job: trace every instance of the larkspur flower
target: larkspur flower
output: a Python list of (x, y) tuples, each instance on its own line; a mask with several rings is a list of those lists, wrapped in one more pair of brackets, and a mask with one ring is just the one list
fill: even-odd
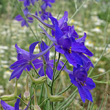
[(48, 20), (49, 16), (51, 16), (51, 13), (50, 12), (46, 12), (46, 10), (47, 6), (51, 7), (51, 4), (49, 3), (54, 3), (56, 1), (54, 0), (42, 0), (43, 4), (41, 6), (41, 11), (39, 11), (40, 16), (43, 21), (46, 20)]
[[(19, 110), (19, 107), (20, 99), (17, 99), (16, 103), (15, 103), (14, 107), (9, 105), (4, 101), (1, 100), (1, 104), (4, 110)], [(21, 95), (18, 96), (21, 97)], [(25, 110), (27, 110), (26, 108)]]
[(26, 16), (27, 20), (24, 19), (21, 15), (17, 15), (15, 18), (15, 20), (22, 22), (21, 23), (22, 28), (23, 26), (27, 26), (28, 27), (29, 26), (28, 23), (33, 23), (33, 18), (32, 17), (28, 17), (28, 11), (29, 13), (28, 8), (25, 8), (23, 11), (24, 15)]
[(95, 88), (95, 84), (91, 78), (87, 77), (87, 74), (88, 68), (84, 67), (82, 67), (78, 65), (77, 69), (76, 67), (73, 68), (73, 72), (65, 68), (65, 71), (68, 73), (71, 80), (71, 83), (75, 85), (78, 89), (80, 96), (83, 102), (85, 103), (86, 98), (87, 99), (92, 102), (93, 102), (92, 96), (90, 92), (90, 90), (94, 89)]
[[(83, 34), (85, 35), (81, 38), (77, 39), (75, 39), (79, 37), (77, 33), (74, 28), (74, 26), (68, 26), (67, 22), (68, 20), (68, 12), (65, 11), (64, 16), (59, 20), (55, 19), (54, 17), (50, 16), (50, 18), (52, 22), (53, 26), (49, 27), (52, 29), (52, 35), (56, 37), (55, 38), (48, 34), (44, 28), (42, 27), (41, 27), (45, 34), (51, 41), (55, 43), (55, 48), (57, 52), (64, 54), (66, 58), (69, 62), (70, 63), (76, 67), (78, 66), (76, 65), (83, 65), (84, 61), (87, 60), (87, 61), (89, 60), (84, 54), (88, 55), (89, 56), (93, 56), (92, 52), (89, 51), (84, 44), (86, 37), (86, 33)], [(42, 23), (45, 25), (47, 24)], [(94, 66), (92, 65), (91, 65), (92, 67)], [(48, 25), (47, 26), (48, 28)]]
[[(43, 63), (47, 64), (46, 65), (46, 74), (49, 78), (50, 79), (52, 80), (53, 76), (53, 70), (52, 69), (54, 64), (54, 60), (49, 60), (49, 55), (50, 51), (47, 52), (47, 53), (42, 56), (44, 57), (40, 59), (42, 60), (37, 60), (37, 63), (35, 59), (35, 61), (33, 61), (35, 67), (38, 67), (36, 68), (40, 67), (40, 68), (39, 72), (38, 72), (40, 76), (44, 76), (45, 75), (44, 72), (44, 64)], [(41, 45), (40, 46), (41, 51), (43, 51), (47, 49), (48, 47), (45, 42), (42, 41)], [(58, 70), (62, 69), (61, 68), (60, 64), (58, 64), (57, 69)], [(60, 60), (60, 62), (61, 62), (61, 61)], [(63, 63), (63, 62), (62, 61), (62, 63)]]
[[(86, 32), (83, 37), (76, 40), (74, 39), (74, 35), (73, 37), (69, 37), (64, 34), (64, 36), (61, 30), (59, 29), (61, 28), (56, 28), (55, 33), (55, 38), (54, 38), (48, 34), (44, 28), (42, 27), (41, 27), (43, 30), (45, 34), (51, 41), (55, 43), (55, 48), (57, 52), (64, 54), (66, 58), (69, 62), (70, 63), (76, 67), (78, 66), (76, 65), (83, 65), (84, 61), (86, 62), (85, 60), (87, 59), (87, 61), (89, 60), (84, 54), (88, 55), (89, 56), (93, 56), (93, 54), (85, 47), (84, 43), (86, 36)], [(92, 64), (91, 66), (93, 66)]]
[[(41, 56), (47, 52), (49, 51), (49, 50), (53, 45), (53, 44), (46, 49), (46, 50), (41, 52), (37, 54), (33, 54), (35, 46), (40, 42), (35, 42), (31, 44), (29, 48), (29, 52), (26, 51), (18, 47), (17, 44), (15, 45), (17, 52), (17, 58), (18, 60), (10, 66), (10, 69), (14, 70), (11, 75), (10, 80), (16, 77), (18, 80), (21, 75), (24, 69), (25, 70), (29, 71), (33, 68), (31, 64), (32, 62), (33, 65), (37, 65), (36, 64), (39, 60), (40, 59), (36, 59)], [(36, 66), (36, 69), (40, 67)]]
[(34, 5), (36, 1), (39, 1), (37, 0), (20, 0), (18, 1), (23, 1), (24, 3), (25, 8), (26, 7), (31, 5), (30, 4)]
[(49, 16), (51, 16), (51, 13), (49, 12), (43, 11), (39, 11), (40, 16), (43, 21), (46, 20), (48, 20)]
[(49, 3), (54, 3), (56, 1), (54, 0), (42, 0), (43, 4), (42, 3), (41, 9), (44, 10), (48, 7), (47, 6), (51, 7), (51, 4)]

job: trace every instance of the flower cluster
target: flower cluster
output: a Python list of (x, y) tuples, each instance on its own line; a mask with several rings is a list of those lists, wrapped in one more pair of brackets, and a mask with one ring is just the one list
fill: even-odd
[[(31, 44), (29, 48), (29, 52), (22, 49), (16, 44), (15, 43), (15, 47), (17, 52), (17, 61), (13, 63), (10, 67), (13, 71), (10, 77), (10, 81), (14, 78), (19, 79), (24, 69), (26, 71), (34, 82), (34, 83), (38, 82), (40, 77), (47, 76), (52, 82), (55, 80), (54, 75), (55, 69), (59, 71), (62, 70), (66, 71), (70, 77), (71, 83), (75, 85), (78, 89), (81, 98), (84, 103), (86, 99), (87, 99), (92, 102), (93, 102), (92, 96), (90, 92), (94, 87), (95, 89), (95, 84), (91, 78), (89, 78), (87, 73), (90, 67), (94, 67), (92, 63), (88, 57), (86, 56), (92, 57), (93, 55), (91, 51), (85, 46), (86, 34), (84, 32), (84, 36), (80, 38), (79, 37), (78, 33), (75, 31), (75, 27), (73, 26), (69, 26), (67, 22), (68, 22), (68, 12), (66, 11), (65, 10), (64, 15), (61, 19), (57, 20), (55, 17), (54, 18), (50, 12), (46, 12), (46, 9), (48, 6), (51, 7), (51, 3), (55, 3), (55, 0), (42, 0), (41, 11), (37, 12), (35, 13), (37, 14), (31, 14), (28, 9), (28, 8), (31, 4), (35, 6), (35, 2), (40, 2), (37, 0), (18, 0), (23, 2), (24, 4), (25, 9), (23, 9), (24, 15), (26, 19), (25, 19), (20, 15), (19, 15), (14, 18), (18, 21), (21, 21), (21, 26), (27, 25), (25, 26), (29, 27), (28, 22), (31, 23), (33, 22), (33, 17), (35, 18), (45, 26), (51, 29), (51, 34), (48, 34), (44, 27), (40, 26), (42, 30), (44, 35), (51, 40), (52, 44), (53, 45), (48, 46), (44, 41), (37, 41)], [(58, 59), (50, 60), (49, 55), (51, 47), (55, 47), (55, 51), (59, 53), (60, 55), (64, 55), (68, 62), (73, 65), (73, 71), (68, 70), (62, 61)], [(37, 69), (39, 69), (37, 75), (38, 75), (38, 79), (36, 81), (29, 72), (33, 68), (37, 73)], [(57, 96), (57, 98), (52, 96), (48, 92), (50, 100), (62, 100), (62, 97)], [(4, 109), (7, 107), (14, 109), (14, 107), (12, 107), (8, 105), (3, 101), (1, 101), (1, 103)], [(38, 54), (34, 54), (34, 50), (36, 46), (37, 44), (39, 48), (39, 52)], [(52, 25), (45, 23), (44, 20), (48, 20), (48, 17), (51, 21)], [(40, 79), (40, 83), (46, 81), (43, 77), (42, 82)], [(46, 83), (47, 91), (49, 91), (47, 85)], [(16, 103), (19, 103), (18, 98)], [(17, 107), (15, 103), (15, 109)], [(55, 63), (56, 64), (58, 65), (56, 67)]]

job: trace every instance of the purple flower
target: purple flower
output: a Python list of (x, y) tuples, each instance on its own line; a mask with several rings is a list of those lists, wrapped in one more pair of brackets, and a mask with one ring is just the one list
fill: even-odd
[(36, 1), (39, 1), (37, 0), (20, 0), (18, 1), (23, 1), (24, 3), (25, 8), (26, 7), (31, 5), (30, 4), (34, 5)]
[(90, 89), (91, 91), (94, 87), (95, 89), (95, 84), (91, 78), (87, 77), (87, 73), (86, 68), (78, 66), (76, 69), (74, 66), (73, 71), (74, 72), (69, 72), (69, 76), (71, 80), (71, 84), (72, 83), (77, 87), (81, 98), (84, 103), (86, 99), (87, 99), (92, 102), (93, 102), (92, 96), (90, 92)]
[(43, 21), (46, 20), (48, 20), (49, 16), (51, 16), (51, 13), (49, 12), (43, 11), (39, 11), (40, 16)]
[[(56, 25), (55, 34), (55, 38), (54, 38), (48, 34), (44, 28), (42, 27), (41, 27), (47, 37), (54, 43), (55, 43), (55, 48), (57, 52), (64, 54), (66, 58), (69, 62), (70, 63), (76, 67), (78, 66), (76, 65), (82, 65), (86, 64), (86, 59), (88, 63), (88, 59), (90, 61), (84, 54), (88, 55), (89, 56), (93, 56), (93, 54), (85, 47), (84, 43), (86, 36), (86, 32), (83, 37), (76, 40), (75, 41), (75, 37), (73, 35), (69, 37), (66, 33), (66, 35), (64, 34), (63, 34), (62, 30), (57, 26), (59, 25)], [(89, 66), (93, 66), (92, 64)]]
[[(83, 34), (85, 35), (81, 38), (77, 39), (75, 39), (79, 37), (77, 33), (74, 28), (74, 26), (68, 26), (67, 22), (68, 18), (68, 12), (65, 12), (63, 17), (59, 20), (58, 20), (51, 16), (50, 18), (54, 27), (54, 30), (52, 30), (52, 35), (56, 37), (55, 38), (49, 35), (43, 27), (41, 27), (45, 34), (49, 39), (55, 43), (55, 48), (57, 52), (64, 54), (66, 58), (69, 62), (70, 63), (76, 67), (79, 65), (85, 65), (83, 64), (87, 65), (86, 62), (86, 60), (91, 62), (84, 54), (85, 54), (89, 56), (93, 56), (93, 54), (88, 50), (84, 44), (86, 36), (86, 33)], [(88, 67), (93, 66), (91, 63)]]
[[(44, 76), (45, 75), (44, 72), (44, 62), (46, 65), (46, 73), (50, 80), (51, 79), (52, 81), (53, 75), (53, 70), (52, 69), (54, 64), (54, 60), (49, 60), (49, 52), (50, 54), (49, 50), (47, 53), (43, 55), (43, 59), (42, 57), (41, 60), (36, 59), (38, 60), (36, 61), (37, 60), (33, 61), (33, 62), (36, 69), (40, 68), (39, 72), (38, 72), (40, 76)], [(45, 51), (48, 47), (45, 43), (45, 42), (42, 41), (41, 45), (40, 46), (41, 51)], [(58, 63), (57, 70), (60, 70), (61, 68), (61, 67)], [(60, 62), (61, 62), (61, 61), (60, 60)]]
[(39, 61), (37, 58), (49, 51), (49, 50), (53, 45), (53, 44), (50, 46), (44, 51), (37, 54), (33, 54), (35, 46), (40, 42), (35, 42), (31, 44), (29, 48), (29, 52), (26, 51), (18, 47), (17, 44), (15, 45), (17, 52), (17, 58), (18, 60), (10, 66), (10, 69), (14, 70), (13, 71), (11, 75), (10, 80), (16, 77), (18, 80), (21, 75), (24, 69), (25, 71), (27, 69), (29, 72), (32, 68), (31, 63), (35, 64), (35, 63)]
[(42, 0), (43, 4), (42, 3), (41, 9), (44, 10), (48, 7), (47, 6), (51, 7), (51, 4), (49, 3), (54, 3), (56, 1), (54, 0)]
[(23, 26), (27, 26), (28, 28), (29, 24), (28, 26), (28, 21), (29, 23), (33, 23), (33, 18), (32, 17), (28, 17), (28, 11), (29, 13), (28, 8), (25, 8), (23, 11), (24, 15), (26, 16), (27, 20), (24, 19), (21, 15), (17, 15), (15, 18), (15, 20), (22, 22), (21, 23), (22, 28)]
[[(9, 105), (4, 101), (1, 100), (1, 104), (4, 110), (19, 110), (19, 107), (20, 99), (17, 99), (16, 103), (15, 103), (14, 107), (13, 107)], [(21, 97), (21, 95), (18, 96)], [(26, 109), (25, 108), (25, 110), (26, 110)]]

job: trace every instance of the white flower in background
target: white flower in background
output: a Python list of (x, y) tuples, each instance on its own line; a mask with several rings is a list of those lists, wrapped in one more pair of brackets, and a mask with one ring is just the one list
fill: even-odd
[(93, 47), (94, 45), (92, 42), (87, 40), (85, 43), (85, 45), (89, 47)]
[(101, 33), (103, 31), (98, 27), (95, 28), (90, 30), (93, 32), (97, 33)]
[[(83, 29), (81, 27), (77, 26), (74, 28), (79, 31), (83, 31)], [(84, 33), (83, 32), (83, 34), (84, 34)]]
[(0, 50), (0, 54), (1, 54), (5, 52), (4, 50)]
[(96, 62), (100, 59), (96, 57), (92, 57), (91, 60), (95, 62)]
[(0, 89), (0, 94), (3, 94), (4, 93), (4, 89)]
[(98, 71), (102, 73), (106, 71), (105, 70), (104, 68), (98, 68)]
[(4, 80), (5, 79), (10, 77), (11, 73), (10, 71), (5, 71), (3, 75)]
[(5, 65), (2, 65), (3, 68), (9, 68), (9, 65), (3, 64)]
[(49, 56), (51, 59), (54, 55), (54, 52), (50, 52)]
[(94, 47), (94, 49), (99, 51), (104, 50), (104, 47)]
[(4, 90), (2, 85), (0, 85), (0, 94), (4, 93)]
[[(2, 49), (7, 50), (8, 48), (8, 46), (4, 46), (0, 45), (0, 49)], [(1, 51), (2, 50), (0, 50), (0, 51)]]
[(5, 61), (1, 60), (1, 62), (0, 60), (1, 64), (5, 64), (9, 62), (7, 61)]
[(86, 8), (89, 6), (86, 4), (84, 4), (83, 7)]
[[(22, 88), (22, 84), (18, 83), (17, 82), (17, 87), (20, 88)], [(15, 88), (15, 83), (13, 85)]]
[(11, 60), (16, 61), (18, 59), (15, 57), (10, 57)]

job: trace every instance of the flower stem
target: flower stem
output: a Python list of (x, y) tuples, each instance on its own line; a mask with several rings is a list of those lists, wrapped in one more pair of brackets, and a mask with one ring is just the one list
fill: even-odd
[(54, 80), (55, 81), (59, 76), (64, 67), (68, 61), (66, 60), (60, 71), (58, 73)]
[(36, 70), (33, 64), (31, 63), (32, 66), (37, 75), (40, 77), (40, 76)]
[(63, 90), (59, 93), (57, 94), (60, 95), (67, 91), (73, 84), (70, 84), (67, 88)]

